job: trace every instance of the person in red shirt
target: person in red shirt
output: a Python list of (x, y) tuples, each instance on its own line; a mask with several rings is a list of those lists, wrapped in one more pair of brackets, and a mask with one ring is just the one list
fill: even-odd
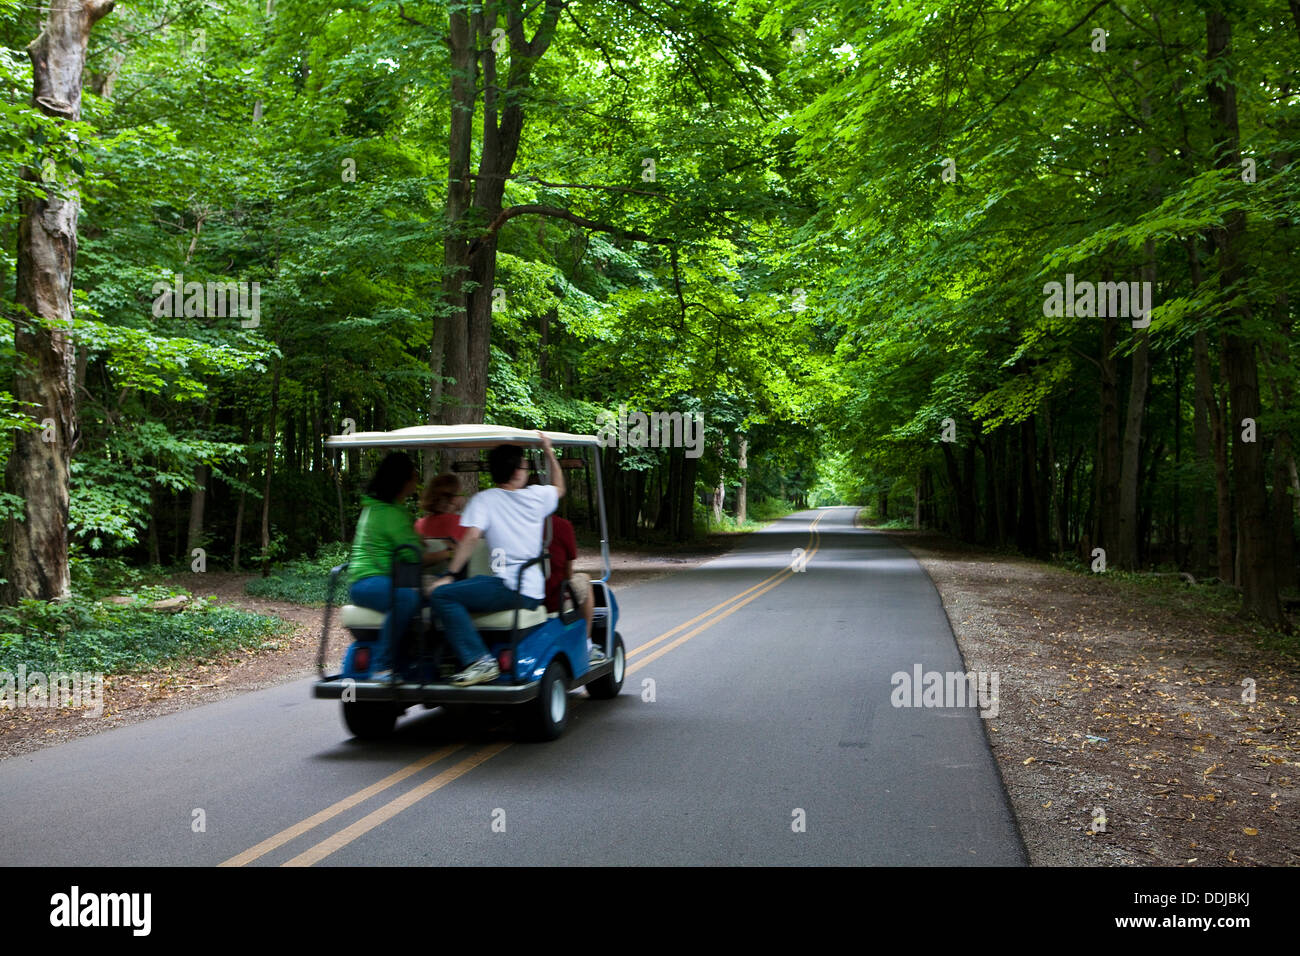
[[(421, 507), (427, 513), (415, 523), (415, 531), (423, 538), (443, 538), (458, 542), (463, 538), (465, 531), (460, 522), (459, 514), (467, 500), (461, 492), (459, 480), (454, 474), (444, 473), (430, 480), (421, 496)], [(447, 548), (440, 552), (435, 552), (432, 561), (436, 562), (450, 559), (454, 553), (454, 548)]]
[[(567, 579), (573, 591), (575, 600), (585, 620), (589, 659), (594, 661), (603, 657), (603, 650), (592, 645), (591, 635), (594, 607), (589, 575), (572, 570), (578, 553), (575, 533), (571, 522), (557, 515), (551, 515), (552, 533), (549, 551), (550, 563), (550, 574), (546, 581), (544, 603), (549, 612), (561, 611), (562, 601), (562, 585)], [(539, 477), (535, 473), (529, 477), (529, 484), (541, 483)]]

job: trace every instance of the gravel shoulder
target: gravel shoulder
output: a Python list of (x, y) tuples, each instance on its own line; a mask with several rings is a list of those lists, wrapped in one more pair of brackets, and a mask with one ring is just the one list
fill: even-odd
[(1166, 578), (1142, 583), (1079, 573), (1034, 560), (987, 551), (934, 534), (892, 530), (883, 532), (918, 558), (939, 591), (968, 670), (1000, 673), (998, 716), (986, 721), (986, 731), (1034, 865), (1150, 866), (1292, 866), (1300, 864), (1300, 719), (1300, 667), (1294, 642), (1287, 647), (1268, 640), (1231, 615), (1209, 611), (1200, 590)]

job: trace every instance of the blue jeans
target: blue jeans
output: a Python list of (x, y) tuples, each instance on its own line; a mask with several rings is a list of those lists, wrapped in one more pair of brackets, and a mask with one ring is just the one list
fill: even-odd
[(420, 606), (420, 592), (413, 588), (392, 588), (392, 577), (380, 575), (363, 578), (354, 583), (350, 590), (350, 600), (355, 605), (377, 611), (389, 612), (385, 619), (371, 665), (372, 672), (390, 668), (392, 651), (397, 641), (405, 631), (410, 620)]
[(467, 666), (488, 654), (488, 650), (473, 624), (470, 614), (514, 609), (517, 601), (525, 609), (534, 609), (542, 602), (518, 593), (509, 587), (497, 575), (477, 575), (460, 582), (443, 585), (432, 592), (431, 605), (446, 634), (447, 639), (463, 666)]

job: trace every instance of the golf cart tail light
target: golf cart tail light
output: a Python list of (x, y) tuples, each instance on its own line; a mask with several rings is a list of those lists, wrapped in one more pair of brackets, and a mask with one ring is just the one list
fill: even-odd
[(357, 670), (369, 670), (371, 653), (369, 648), (359, 648), (356, 652), (354, 659), (354, 665)]
[(513, 662), (511, 651), (506, 650), (499, 652), (498, 659), (499, 667), (502, 672), (507, 672), (511, 670)]

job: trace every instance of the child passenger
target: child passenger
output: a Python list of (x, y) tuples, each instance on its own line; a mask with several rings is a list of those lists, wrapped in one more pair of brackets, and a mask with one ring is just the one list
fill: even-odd
[[(467, 501), (461, 490), (458, 478), (451, 473), (444, 473), (430, 480), (421, 497), (421, 507), (427, 513), (415, 523), (415, 531), (423, 538), (443, 538), (458, 542), (465, 535), (465, 530), (461, 524), (459, 514)], [(433, 552), (432, 562), (449, 561), (454, 553), (454, 547)]]

